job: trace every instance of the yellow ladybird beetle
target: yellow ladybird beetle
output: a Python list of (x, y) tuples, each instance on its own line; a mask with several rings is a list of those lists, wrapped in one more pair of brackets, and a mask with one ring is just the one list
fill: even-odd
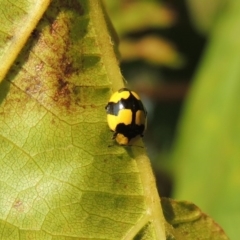
[(113, 94), (110, 99), (106, 107), (105, 107), (107, 114), (107, 121), (110, 129), (114, 132), (113, 137), (119, 145), (129, 145), (130, 141), (139, 137), (143, 137), (143, 134), (146, 128), (147, 117), (147, 113), (140, 98), (135, 92), (130, 90), (126, 88), (122, 88)]

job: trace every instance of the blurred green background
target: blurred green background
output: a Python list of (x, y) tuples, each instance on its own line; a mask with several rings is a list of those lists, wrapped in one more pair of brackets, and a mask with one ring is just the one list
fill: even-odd
[(240, 29), (240, 1), (236, 0), (139, 0), (105, 0), (106, 7), (120, 40), (119, 50), (121, 55), (121, 72), (131, 88), (140, 94), (148, 111), (148, 128), (144, 138), (145, 144), (155, 172), (160, 195), (181, 200), (188, 200), (193, 202), (220, 224), (231, 239), (239, 239), (240, 233), (240, 163)]

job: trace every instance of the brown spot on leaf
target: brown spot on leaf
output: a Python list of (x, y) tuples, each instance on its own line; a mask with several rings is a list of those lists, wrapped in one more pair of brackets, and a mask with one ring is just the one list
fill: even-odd
[(51, 122), (54, 126), (56, 122), (54, 118), (52, 118)]
[(91, 104), (91, 108), (96, 108), (98, 107), (94, 104)]
[(41, 94), (44, 90), (43, 87), (43, 83), (41, 82), (41, 78), (37, 77), (27, 77), (23, 79), (23, 82), (27, 83), (26, 84), (25, 92), (29, 95), (33, 97), (33, 96), (37, 94)]
[(14, 208), (19, 212), (23, 212), (24, 210), (23, 202), (19, 199), (17, 199), (13, 204), (13, 208)]
[(53, 96), (54, 101), (59, 102), (57, 103), (61, 106), (63, 106), (68, 109), (69, 109), (72, 101), (71, 98), (71, 93), (70, 86), (69, 82), (63, 79), (64, 78), (59, 78), (58, 81), (57, 87), (57, 91), (55, 93), (54, 98)]
[(107, 163), (108, 161), (108, 159), (104, 159), (104, 163)]
[(74, 69), (72, 61), (71, 62), (68, 58), (67, 59), (64, 55), (63, 58), (66, 58), (60, 62), (63, 64), (59, 64), (62, 66), (62, 70), (65, 77), (69, 77), (73, 74), (72, 73), (76, 71), (76, 69)]
[(7, 35), (6, 37), (6, 41), (11, 41), (13, 39), (13, 35)]
[(64, 79), (59, 78), (61, 79), (58, 79), (58, 82), (59, 86), (58, 87), (61, 92), (63, 88), (64, 89), (68, 84), (68, 82), (63, 80)]
[(59, 26), (58, 21), (53, 21), (53, 23), (51, 25), (50, 29), (50, 33), (51, 35), (55, 35), (58, 31)]

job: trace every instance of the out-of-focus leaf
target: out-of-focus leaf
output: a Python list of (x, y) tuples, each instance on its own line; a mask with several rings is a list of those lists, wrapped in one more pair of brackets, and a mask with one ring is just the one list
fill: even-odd
[(213, 32), (201, 66), (196, 76), (186, 107), (182, 120), (179, 136), (176, 143), (174, 155), (174, 161), (177, 171), (175, 197), (178, 199), (187, 199), (194, 202), (218, 222), (223, 228), (232, 240), (238, 240), (240, 235), (240, 230), (239, 226), (240, 218), (240, 206), (239, 202), (240, 196), (240, 115), (239, 107), (240, 97), (240, 29), (240, 1), (230, 1), (216, 24)]
[(162, 4), (155, 0), (149, 1), (111, 1), (105, 0), (110, 15), (116, 30), (122, 39), (120, 43), (120, 53), (123, 61), (142, 59), (148, 62), (147, 63), (164, 65), (168, 67), (179, 68), (184, 64), (184, 59), (171, 43), (164, 39), (154, 36), (149, 36), (139, 41), (136, 41), (123, 38), (127, 33), (141, 32), (150, 29), (166, 28), (174, 25), (176, 19), (176, 15), (173, 10)]
[(49, 4), (50, 0), (29, 1), (25, 0), (17, 1), (12, 1), (0, 0), (0, 18), (1, 16), (0, 25), (0, 73), (0, 83), (16, 58), (22, 48), (26, 42), (29, 36), (35, 27), (37, 23), (42, 16)]
[(170, 66), (175, 68), (177, 67), (181, 67), (184, 63), (184, 58), (178, 53), (173, 45), (167, 41), (162, 38), (157, 37), (153, 36), (149, 36), (137, 41), (131, 40), (123, 40), (120, 45), (120, 50), (122, 58), (122, 60), (134, 60), (141, 59), (154, 64), (158, 64)]
[(129, 32), (143, 31), (148, 28), (152, 28), (167, 27), (171, 26), (175, 23), (176, 17), (173, 11), (155, 1), (128, 1), (130, 2), (119, 1), (105, 0), (107, 6), (109, 10), (109, 14), (118, 33), (121, 36)]
[(172, 239), (171, 237), (174, 234), (175, 237), (174, 239), (183, 240), (191, 240), (195, 239), (202, 240), (228, 240), (228, 238), (221, 227), (217, 224), (208, 216), (201, 211), (197, 206), (192, 203), (184, 201), (176, 201), (166, 198), (162, 198), (162, 205), (165, 217), (167, 221), (173, 228), (169, 228), (170, 232), (173, 232), (173, 234), (169, 233), (169, 239)]
[(204, 34), (210, 33), (213, 27), (215, 22), (217, 21), (218, 17), (221, 13), (224, 8), (229, 1), (225, 0), (211, 0), (213, 1), (204, 0), (198, 1), (200, 0), (187, 0), (189, 11), (189, 15), (190, 15), (193, 22), (193, 23), (198, 31)]
[(115, 43), (112, 39), (100, 1), (94, 0), (65, 1), (53, 0), (41, 19), (6, 76), (0, 85), (0, 240), (39, 240), (50, 239), (54, 240), (73, 239), (132, 239), (136, 236), (149, 236), (153, 239), (165, 239), (164, 221), (159, 198), (149, 161), (141, 147), (123, 147), (116, 145), (110, 147), (112, 134), (109, 130), (106, 121), (105, 105), (113, 91), (124, 85), (114, 52)]

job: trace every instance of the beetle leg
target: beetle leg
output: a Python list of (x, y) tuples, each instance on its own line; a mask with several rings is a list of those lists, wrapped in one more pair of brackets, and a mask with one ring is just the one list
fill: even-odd
[(116, 138), (117, 134), (117, 132), (114, 132), (112, 139), (114, 140)]

